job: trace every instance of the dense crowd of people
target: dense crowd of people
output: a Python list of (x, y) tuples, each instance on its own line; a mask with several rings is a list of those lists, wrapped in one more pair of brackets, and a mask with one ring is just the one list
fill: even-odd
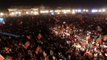
[(5, 24), (2, 25), (1, 23), (0, 27), (0, 53), (5, 59), (16, 60), (107, 60), (107, 27), (106, 29), (107, 23), (106, 17), (105, 15), (97, 14), (77, 14), (73, 15), (54, 15), (28, 16), (13, 17), (9, 17), (5, 18)]

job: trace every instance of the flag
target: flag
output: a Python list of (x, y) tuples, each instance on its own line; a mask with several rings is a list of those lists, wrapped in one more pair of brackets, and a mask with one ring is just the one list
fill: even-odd
[(19, 46), (22, 46), (22, 42), (19, 42)]
[(104, 52), (107, 53), (107, 49), (106, 48)]
[(11, 48), (5, 47), (4, 49), (6, 53), (9, 53), (11, 50)]
[(24, 48), (26, 49), (30, 46), (30, 42), (28, 40), (25, 44)]
[(86, 40), (90, 40), (92, 38), (90, 36), (86, 36)]
[(36, 49), (35, 53), (38, 54), (39, 52), (40, 50), (41, 52), (41, 47), (39, 45)]
[(32, 40), (31, 36), (27, 36), (26, 38), (31, 41), (32, 41)]
[(97, 31), (102, 31), (102, 28), (99, 26), (97, 26)]
[(13, 60), (12, 57), (7, 55), (5, 59), (6, 60)]
[(106, 34), (103, 38), (103, 40), (107, 40), (107, 36)]
[(101, 43), (103, 38), (101, 37), (97, 38), (96, 41), (97, 43)]
[(89, 44), (88, 49), (90, 49), (94, 46), (92, 44)]
[(56, 22), (60, 22), (60, 20), (54, 17), (53, 18)]
[(39, 33), (37, 38), (39, 39), (37, 40), (41, 40), (43, 36)]
[(4, 60), (5, 59), (0, 53), (0, 60)]

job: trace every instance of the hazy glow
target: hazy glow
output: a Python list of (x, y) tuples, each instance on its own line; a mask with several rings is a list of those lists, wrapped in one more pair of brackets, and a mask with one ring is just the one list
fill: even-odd
[(91, 12), (94, 13), (99, 11), (96, 9), (92, 9)]
[(57, 14), (60, 14), (60, 12), (57, 12)]
[(51, 10), (49, 11), (51, 15), (54, 15), (54, 10)]
[(29, 14), (29, 12), (26, 12), (26, 14)]
[(13, 12), (11, 12), (10, 15), (13, 16), (16, 14)]
[[(25, 15), (39, 15), (39, 13), (44, 14), (49, 14), (53, 15), (58, 14), (67, 14), (71, 13), (69, 14), (83, 13), (87, 12), (90, 13), (103, 13), (107, 14), (107, 13), (104, 12), (106, 12), (106, 8), (102, 8), (98, 9), (95, 8), (91, 9), (86, 9), (88, 8), (84, 9), (86, 8), (82, 9), (83, 8), (77, 9), (72, 9), (72, 10), (68, 8), (69, 9), (55, 9), (57, 10), (51, 9), (41, 9), (37, 8), (25, 9), (21, 8), (23, 9), (8, 9), (9, 13), (10, 14), (1, 12), (0, 15), (1, 16), (15, 16), (20, 15), (18, 16)], [(23, 12), (24, 10), (24, 14)]]
[(61, 12), (61, 10), (55, 10), (56, 14), (58, 12)]
[(107, 9), (102, 9), (102, 12), (105, 12), (106, 10)]
[(3, 16), (5, 14), (1, 12), (0, 15)]
[(34, 13), (32, 10), (31, 13)]
[(88, 8), (87, 10), (86, 8), (86, 12), (89, 12)]
[(77, 12), (82, 12), (81, 9), (78, 9)]
[(55, 11), (54, 10), (50, 10), (51, 13)]
[(99, 9), (98, 12), (105, 12), (107, 10), (105, 9)]
[(38, 10), (38, 8), (34, 8), (31, 10)]
[(78, 10), (76, 9), (73, 11), (78, 12)]
[(83, 9), (83, 12), (89, 12), (89, 10), (87, 9)]
[(21, 12), (17, 12), (17, 14), (21, 14)]
[(38, 12), (34, 12), (34, 15), (39, 15), (39, 13)]
[(83, 12), (87, 11), (85, 10), (87, 9), (83, 9)]
[(60, 14), (61, 12), (61, 10), (55, 10), (55, 13)]
[(69, 9), (65, 10), (62, 10), (62, 11), (64, 14), (69, 13), (72, 11)]
[(76, 13), (75, 10), (72, 10), (72, 14), (75, 14)]
[(41, 10), (40, 13), (49, 13), (49, 11), (47, 10)]
[(98, 10), (98, 12), (102, 12), (102, 10)]

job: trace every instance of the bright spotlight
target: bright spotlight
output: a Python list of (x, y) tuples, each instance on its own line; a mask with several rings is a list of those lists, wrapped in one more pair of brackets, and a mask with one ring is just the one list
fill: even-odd
[(18, 14), (21, 14), (21, 12), (18, 12)]
[(51, 13), (55, 11), (54, 10), (50, 10)]
[(54, 15), (54, 10), (50, 10), (50, 14), (53, 15)]
[(62, 10), (62, 11), (64, 14), (69, 13), (72, 11), (68, 9), (66, 10)]
[(89, 12), (88, 8), (87, 10), (86, 8), (86, 12)]
[(105, 12), (106, 10), (107, 9), (102, 9), (102, 12)]
[(81, 9), (78, 9), (77, 12), (82, 12)]
[(49, 13), (49, 11), (47, 10), (41, 10), (40, 13)]
[(92, 9), (91, 12), (94, 13), (99, 11), (96, 9)]
[(11, 12), (10, 15), (13, 16), (16, 14), (13, 12)]
[(102, 10), (98, 10), (98, 12), (102, 12)]
[(61, 12), (61, 10), (55, 10), (55, 12)]
[(68, 12), (65, 11), (61, 11), (65, 14)]
[(29, 12), (26, 12), (26, 14), (29, 14)]
[(31, 13), (34, 13), (32, 10)]
[(5, 24), (4, 18), (0, 18), (0, 24), (3, 23), (1, 24)]
[(34, 15), (39, 15), (39, 13), (38, 12), (34, 12)]
[(75, 10), (72, 10), (72, 14), (75, 14), (76, 13)]
[(17, 11), (18, 12), (14, 12), (16, 13), (14, 14), (21, 15), (21, 12)]
[(83, 9), (83, 12), (87, 11), (85, 10), (87, 9)]
[(1, 16), (3, 16), (5, 14), (1, 12), (0, 15)]
[(61, 10), (55, 10), (55, 13), (60, 14), (61, 12)]
[(87, 9), (83, 9), (83, 12), (89, 12), (89, 10)]
[(57, 14), (60, 14), (60, 12), (57, 12)]
[(78, 10), (76, 9), (73, 11), (78, 12)]
[(54, 12), (51, 12), (51, 15), (54, 15)]
[(14, 12), (17, 14), (18, 14), (18, 12)]

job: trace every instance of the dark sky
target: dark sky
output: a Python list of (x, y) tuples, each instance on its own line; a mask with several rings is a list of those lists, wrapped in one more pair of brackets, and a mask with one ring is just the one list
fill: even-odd
[(12, 6), (41, 6), (42, 5), (52, 7), (80, 7), (78, 8), (87, 7), (92, 7), (90, 8), (99, 7), (106, 7), (107, 5), (107, 0), (0, 0), (0, 8), (8, 8)]

